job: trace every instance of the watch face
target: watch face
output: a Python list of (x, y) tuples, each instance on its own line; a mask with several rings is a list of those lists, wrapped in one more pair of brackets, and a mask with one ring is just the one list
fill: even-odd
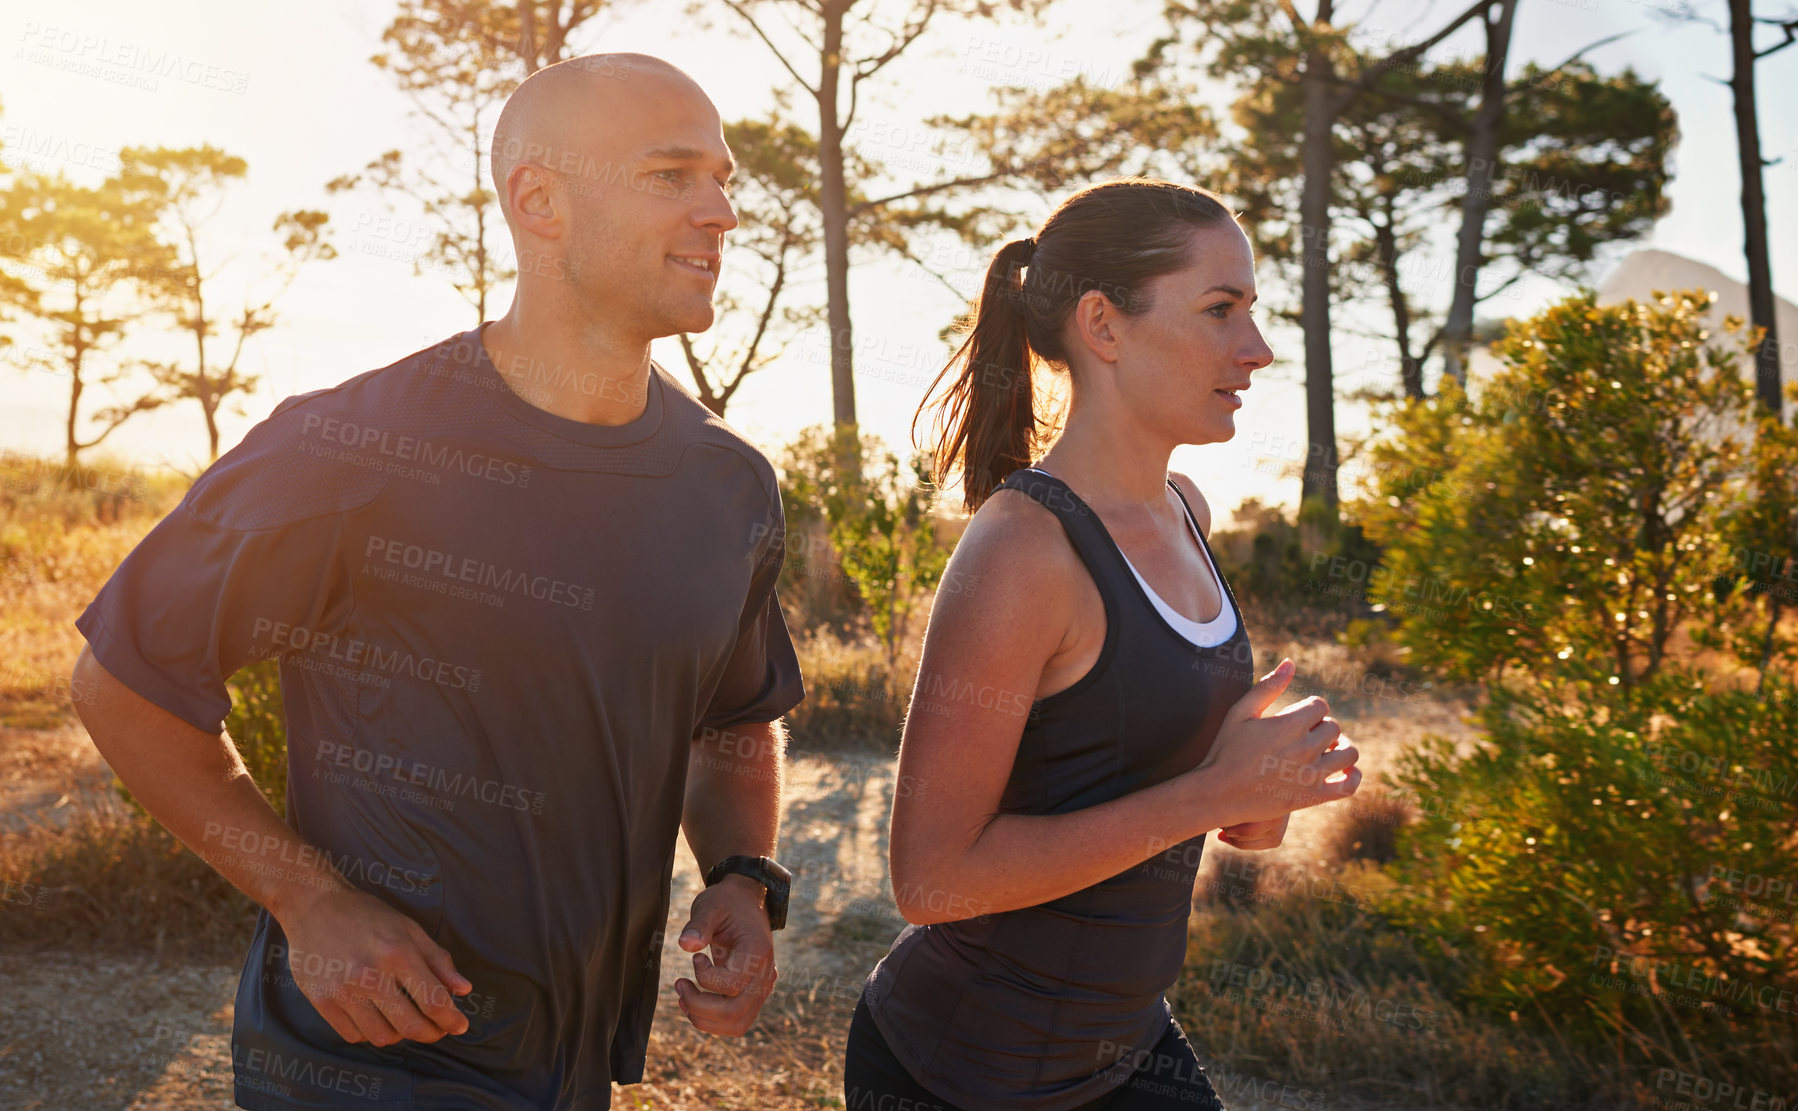
[(764, 872), (764, 881), (767, 885), (771, 894), (778, 893), (784, 900), (790, 889), (790, 878), (769, 869)]

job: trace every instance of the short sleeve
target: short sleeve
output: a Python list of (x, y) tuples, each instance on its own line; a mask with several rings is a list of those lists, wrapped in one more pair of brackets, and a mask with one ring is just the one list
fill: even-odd
[(695, 731), (720, 729), (730, 725), (773, 721), (803, 701), (805, 693), (796, 653), (778, 600), (776, 585), (785, 557), (783, 513), (776, 492), (771, 510), (774, 525), (768, 531), (768, 542), (756, 560), (747, 599), (738, 627), (738, 636), (729, 662)]
[(307, 631), (334, 628), (349, 603), (338, 556), (344, 511), (372, 500), (383, 486), (382, 476), (313, 456), (287, 413), (291, 398), (197, 479), (180, 504), (156, 525), (124, 559), (75, 623), (97, 661), (127, 688), (207, 733), (221, 731), (231, 705), (226, 680), (241, 667), (303, 642)]

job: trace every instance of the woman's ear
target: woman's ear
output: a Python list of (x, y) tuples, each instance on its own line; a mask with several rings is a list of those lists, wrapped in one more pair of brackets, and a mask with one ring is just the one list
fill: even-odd
[(1071, 345), (1088, 351), (1106, 363), (1115, 363), (1119, 356), (1117, 326), (1122, 314), (1105, 294), (1097, 290), (1088, 290), (1077, 300), (1070, 314), (1069, 324)]

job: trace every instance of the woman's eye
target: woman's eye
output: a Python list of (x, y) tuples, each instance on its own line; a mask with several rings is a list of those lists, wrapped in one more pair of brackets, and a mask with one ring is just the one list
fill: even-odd
[(1228, 302), (1224, 302), (1212, 307), (1207, 311), (1221, 319), (1225, 317), (1230, 307), (1232, 307), (1232, 303)]
[(684, 171), (677, 169), (659, 171), (657, 176), (671, 180), (678, 180), (684, 176)]

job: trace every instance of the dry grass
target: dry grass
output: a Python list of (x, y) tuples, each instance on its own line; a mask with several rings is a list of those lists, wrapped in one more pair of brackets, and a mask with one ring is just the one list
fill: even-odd
[(0, 662), (0, 725), (48, 729), (71, 719), (69, 673), (84, 641), (72, 624), (130, 549), (179, 499), (186, 485), (178, 476), (146, 476), (102, 465), (71, 475), (58, 465), (9, 453), (0, 456)]
[(1454, 1000), (1456, 972), (1441, 954), (1417, 948), (1364, 909), (1360, 900), (1379, 884), (1377, 873), (1351, 870), (1296, 879), (1274, 871), (1259, 877), (1270, 892), (1242, 909), (1219, 907), (1195, 916), (1190, 927), (1188, 964), (1174, 1008), (1210, 1070), (1272, 1076), (1296, 1087), (1329, 1093), (1332, 1104), (1345, 1099), (1387, 1106), (1458, 1107), (1490, 1109), (1593, 1106), (1595, 1072), (1588, 1063), (1559, 1059), (1547, 1039), (1469, 1016)]
[(892, 755), (898, 751), (908, 701), (914, 686), (920, 645), (916, 637), (890, 663), (883, 648), (870, 637), (848, 640), (826, 627), (794, 632), (795, 647), (805, 680), (807, 698), (786, 717), (794, 749)]
[(0, 945), (11, 953), (26, 949), (56, 949), (119, 954), (147, 953), (157, 958), (192, 960), (241, 957), (253, 925), (256, 906), (159, 825), (113, 799), (90, 796), (63, 817), (14, 816), (8, 831), (0, 835), (0, 882), (8, 896), (0, 920)]

